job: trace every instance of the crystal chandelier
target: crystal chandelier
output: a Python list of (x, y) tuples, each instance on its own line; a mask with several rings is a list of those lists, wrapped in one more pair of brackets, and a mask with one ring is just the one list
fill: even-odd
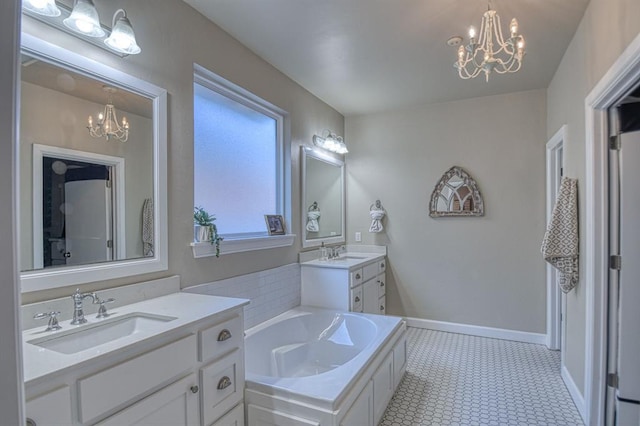
[(107, 141), (113, 138), (120, 140), (122, 142), (126, 142), (128, 138), (129, 128), (129, 123), (125, 117), (122, 118), (122, 124), (119, 124), (114, 106), (112, 100), (112, 95), (117, 91), (114, 87), (104, 86), (103, 89), (108, 95), (108, 100), (103, 112), (98, 114), (98, 119), (96, 124), (94, 126), (93, 117), (89, 115), (87, 128), (91, 137), (100, 138), (104, 137)]
[[(461, 44), (458, 48), (458, 59), (454, 65), (458, 70), (459, 76), (463, 79), (475, 78), (483, 71), (488, 82), (490, 72), (494, 71), (499, 74), (512, 73), (517, 72), (521, 67), (522, 60), (525, 54), (525, 44), (524, 37), (518, 33), (518, 22), (514, 17), (510, 24), (510, 37), (504, 41), (499, 16), (489, 3), (488, 9), (483, 15), (478, 39), (476, 39), (476, 31), (474, 27), (469, 28), (469, 43), (465, 46)], [(451, 45), (457, 45), (463, 40), (459, 37), (453, 37), (447, 42)]]

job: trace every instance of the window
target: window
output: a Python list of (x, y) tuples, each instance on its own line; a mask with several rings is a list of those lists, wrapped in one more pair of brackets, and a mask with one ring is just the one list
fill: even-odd
[(236, 239), (267, 237), (264, 214), (281, 214), (287, 218), (290, 208), (285, 189), (286, 164), (285, 159), (285, 112), (241, 88), (196, 65), (194, 76), (194, 204), (215, 215), (219, 233), (225, 237), (225, 242)]

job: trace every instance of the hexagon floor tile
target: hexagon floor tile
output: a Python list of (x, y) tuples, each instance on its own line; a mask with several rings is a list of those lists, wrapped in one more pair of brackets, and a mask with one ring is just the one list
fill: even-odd
[(380, 422), (380, 426), (451, 425), (464, 425), (565, 426), (584, 425), (581, 418), (560, 375), (560, 352), (548, 350), (546, 346), (413, 328), (408, 328), (408, 360), (406, 373)]

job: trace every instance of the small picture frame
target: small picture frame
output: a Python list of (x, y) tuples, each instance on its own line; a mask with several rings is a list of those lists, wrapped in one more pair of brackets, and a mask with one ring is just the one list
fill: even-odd
[(282, 215), (264, 215), (267, 228), (269, 235), (285, 235), (285, 223), (284, 219)]

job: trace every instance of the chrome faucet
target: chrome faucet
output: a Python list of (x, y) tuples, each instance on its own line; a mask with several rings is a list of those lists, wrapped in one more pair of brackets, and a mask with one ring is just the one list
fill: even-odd
[(95, 293), (81, 293), (77, 288), (75, 292), (71, 297), (74, 302), (74, 309), (73, 318), (70, 324), (75, 325), (86, 323), (87, 321), (84, 317), (83, 304), (83, 300), (88, 297), (91, 297), (93, 302), (95, 302), (96, 297)]

